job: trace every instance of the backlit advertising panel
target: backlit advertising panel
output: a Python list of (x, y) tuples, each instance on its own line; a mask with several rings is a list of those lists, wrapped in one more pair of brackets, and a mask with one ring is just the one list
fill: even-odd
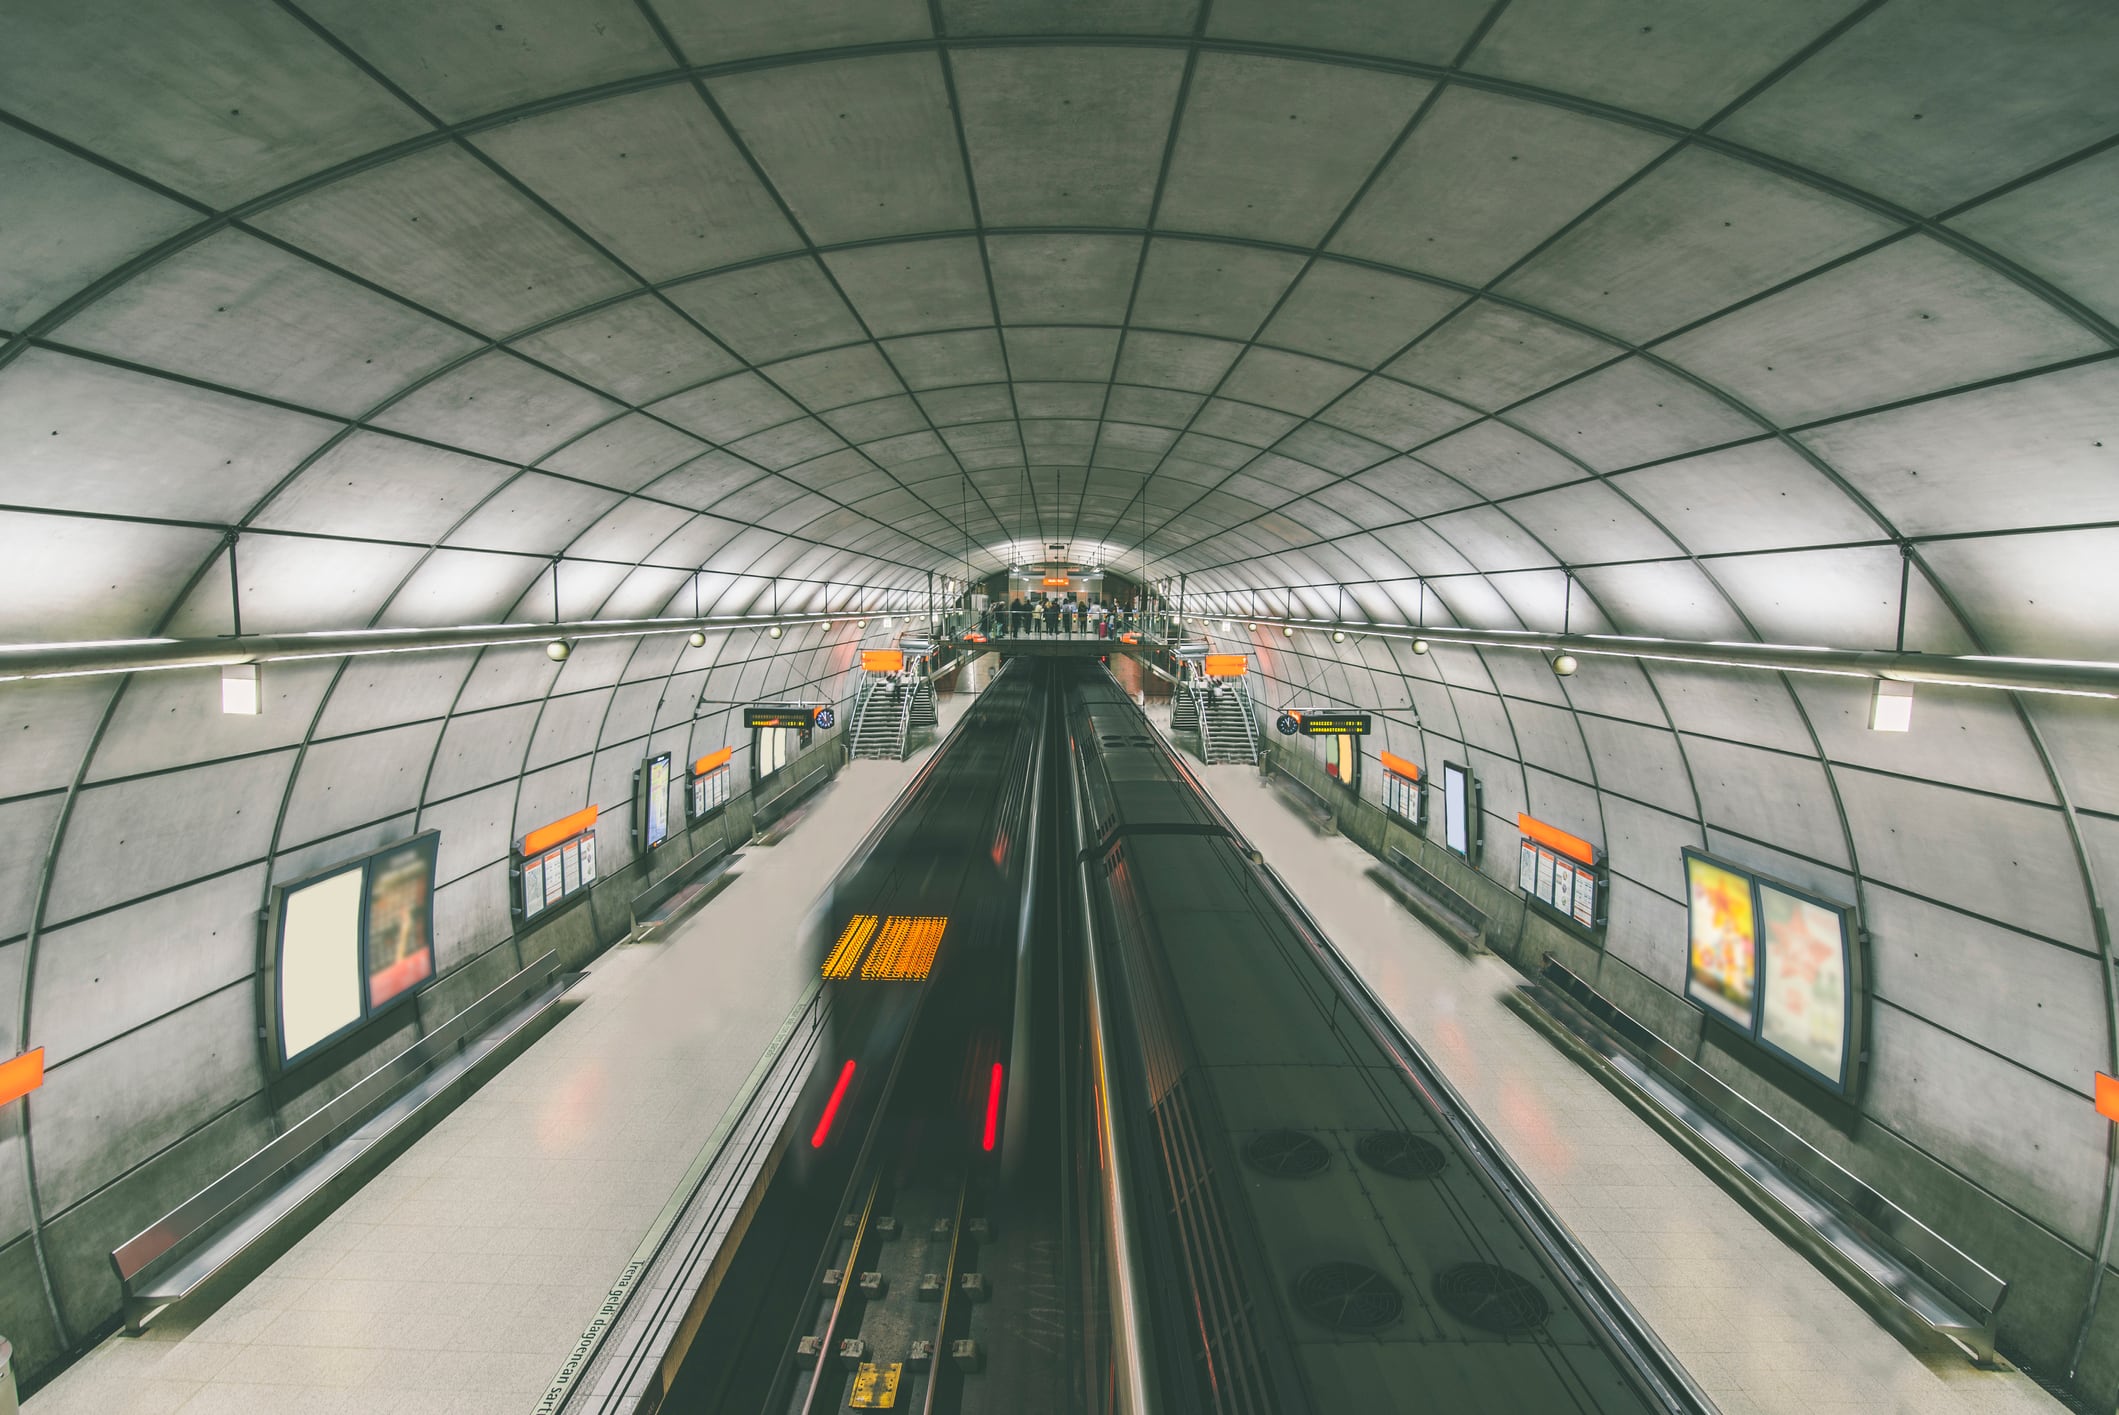
[(1758, 922), (1762, 948), (1758, 1039), (1790, 1060), (1818, 1074), (1835, 1085), (1843, 1084), (1849, 1028), (1849, 934), (1846, 911), (1761, 879), (1758, 883)]
[(365, 956), (369, 1009), (376, 1010), (434, 975), (432, 900), (438, 835), (429, 834), (372, 857), (368, 871)]
[(1451, 763), (1445, 763), (1443, 769), (1445, 844), (1449, 850), (1469, 859), (1471, 851), (1471, 778), (1467, 768)]
[(1756, 985), (1756, 933), (1751, 876), (1701, 855), (1689, 852), (1685, 855), (1688, 907), (1688, 942), (1687, 997), (1747, 1032), (1753, 1028)]
[(645, 761), (641, 775), (641, 785), (644, 795), (642, 838), (645, 846), (650, 849), (657, 848), (667, 840), (669, 831), (669, 804), (672, 758), (670, 753), (663, 753)]

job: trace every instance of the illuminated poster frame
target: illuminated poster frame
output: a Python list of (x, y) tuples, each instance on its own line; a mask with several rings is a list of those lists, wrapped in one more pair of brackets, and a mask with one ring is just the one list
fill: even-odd
[[(434, 900), (439, 831), (426, 831), (275, 887), (271, 912), (273, 979), (270, 1007), (275, 1050), (283, 1071), (327, 1049), (369, 1023), (409, 1003), (439, 976), (434, 937)], [(290, 909), (307, 891), (353, 875), (352, 925), (341, 945), (348, 948), (354, 1001), (344, 1022), (289, 1051), (287, 1026), (288, 926)], [(379, 921), (376, 895), (378, 865), (388, 861), (395, 875), (411, 870), (421, 876), (418, 894), (404, 912), (417, 937), (417, 946), (407, 951), (399, 947), (399, 962), (389, 970), (401, 975), (394, 989), (378, 999), (371, 954), (374, 933)], [(424, 965), (407, 968), (405, 963), (424, 958)]]
[(1442, 768), (1444, 807), (1444, 844), (1446, 849), (1472, 863), (1477, 863), (1483, 842), (1483, 832), (1481, 792), (1475, 776), (1469, 766), (1445, 761)]
[[(1684, 996), (1716, 1025), (1739, 1036), (1835, 1095), (1851, 1095), (1859, 1076), (1866, 985), (1861, 934), (1853, 908), (1690, 847), (1683, 848), (1688, 932)], [(1789, 1009), (1772, 1009), (1772, 957), (1781, 947), (1767, 937), (1767, 908), (1800, 910), (1807, 923), (1827, 921), (1838, 937), (1839, 1011), (1838, 1070), (1830, 1071), (1791, 1042)], [(1749, 957), (1725, 962), (1724, 972), (1739, 973), (1749, 992), (1742, 1002), (1708, 976), (1703, 982), (1700, 955), (1701, 882), (1720, 889), (1728, 906), (1742, 903)]]
[(643, 760), (635, 775), (634, 839), (637, 853), (647, 853), (667, 842), (670, 831), (670, 794), (673, 754), (666, 751)]

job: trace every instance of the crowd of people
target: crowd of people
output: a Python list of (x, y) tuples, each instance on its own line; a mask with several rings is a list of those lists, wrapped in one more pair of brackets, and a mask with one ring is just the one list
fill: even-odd
[(980, 629), (989, 637), (1048, 635), (1110, 638), (1139, 628), (1140, 609), (1137, 599), (1118, 602), (1034, 594), (1028, 597), (1017, 596), (1007, 603), (989, 603), (981, 614)]

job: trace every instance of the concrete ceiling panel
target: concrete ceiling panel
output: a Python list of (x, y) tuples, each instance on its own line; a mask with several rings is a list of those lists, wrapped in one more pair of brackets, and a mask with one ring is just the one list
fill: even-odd
[(192, 574), (222, 543), (219, 531), (0, 511), (0, 540), (9, 550), (0, 560), (0, 635), (12, 643), (139, 637), (153, 633)]
[(504, 335), (624, 292), (629, 283), (617, 268), (467, 153), (452, 146), (426, 149), (298, 196), (254, 219), (254, 224), (360, 277), (492, 335)]
[[(1710, 561), (1711, 572), (1766, 642), (1887, 650), (1895, 644), (1900, 602), (1901, 556), (1893, 545), (1733, 556)], [(1906, 646), (1940, 652), (1953, 652), (1957, 635), (1938, 610), (1917, 573), (1907, 615)]]
[(759, 6), (752, 0), (660, 0), (655, 9), (693, 65), (803, 50), (924, 38), (930, 34), (928, 7), (922, 0), (780, 0), (771, 6)]
[(516, 781), (510, 779), (487, 788), (425, 806), (419, 816), (419, 828), (439, 831), (436, 878), (441, 887), (504, 858), (509, 848)]
[(2042, 695), (2023, 696), (2021, 703), (2035, 723), (2062, 780), (2068, 784), (2074, 806), (2119, 817), (2119, 753), (2109, 752), (2104, 735), (2109, 725), (2109, 705), (2101, 700)]
[(475, 661), (475, 650), (459, 650), (409, 654), (371, 655), (348, 660), (317, 725), (317, 737), (328, 738), (362, 732), (399, 723), (440, 717), (449, 711)]
[(438, 721), (428, 721), (310, 745), (303, 756), (289, 797), (279, 839), (282, 849), (325, 838), (415, 809), (443, 725)]
[(525, 587), (511, 617), (517, 621), (552, 622), (560, 618), (598, 617), (608, 595), (628, 573), (626, 567), (590, 561), (569, 561), (559, 566), (557, 613), (554, 604), (554, 579), (551, 562), (547, 562), (542, 573)]
[[(585, 753), (596, 744), (612, 696), (609, 687), (600, 687), (587, 691), (557, 692), (546, 701), (524, 763), (526, 774)], [(614, 649), (600, 645), (607, 659), (619, 659), (631, 653), (633, 646), (629, 644)], [(604, 676), (615, 680), (616, 664), (612, 664)]]
[[(310, 173), (426, 131), (426, 124), (290, 15), (257, 0), (228, 6), (142, 8), (115, 0), (93, 0), (58, 11), (11, 15), (8, 46), (0, 54), (0, 82), (12, 113), (217, 208), (231, 206)], [(95, 63), (84, 71), (78, 59), (93, 54)]]
[(1804, 457), (1777, 440), (1762, 440), (1691, 458), (1663, 463), (1611, 478), (1610, 483), (1663, 525), (1686, 549), (1702, 555), (1806, 546), (1876, 538), (1884, 529)]
[(1297, 461), (1341, 475), (1348, 475), (1389, 460), (1394, 455), (1391, 448), (1319, 422), (1303, 424), (1276, 445), (1275, 451)]
[(732, 444), (729, 450), (745, 459), (776, 471), (795, 467), (832, 452), (845, 449), (843, 441), (822, 423), (812, 418), (803, 418), (759, 433)]
[(304, 738), (338, 670), (330, 661), (303, 661), (271, 665), (261, 672), (263, 712), (255, 717), (232, 716), (221, 711), (217, 678), (209, 672), (136, 675), (118, 703), (85, 778), (92, 783), (140, 775), (297, 744)]
[(1801, 438), (1827, 460), (1901, 532), (1917, 535), (2119, 520), (2119, 364), (2106, 361), (1819, 427)]
[[(1517, 698), (1507, 704), (1516, 742), (1524, 762), (1572, 779), (1564, 784), (1541, 772), (1532, 776), (1529, 809), (1540, 818), (1601, 844), (1602, 828), (1594, 809), (1594, 795), (1583, 783), (1590, 779), (1588, 757), (1572, 713), (1545, 703)], [(1532, 670), (1541, 681), (1539, 690), (1550, 693), (1554, 679), (1540, 663)], [(1502, 660), (1519, 661), (1527, 656), (1495, 654), (1489, 663), (1499, 674)]]
[[(480, 712), (486, 709), (542, 699), (561, 670), (546, 657), (542, 645), (496, 646), (480, 651), (452, 710), (458, 715)], [(430, 789), (430, 800), (445, 793)]]
[(1742, 621), (1698, 566), (1688, 561), (1658, 561), (1629, 565), (1603, 565), (1575, 571), (1582, 589), (1602, 607), (1617, 632), (1702, 641), (1736, 641), (1747, 637)]
[(1047, 383), (1018, 383), (1013, 390), (1020, 415), (1026, 418), (1099, 419), (1104, 406), (1106, 390), (1093, 384)]
[[(412, 546), (382, 546), (322, 538), (262, 534), (244, 537), (239, 546), (239, 579), (244, 633), (296, 633), (311, 629), (351, 629), (365, 627), (419, 562), (423, 551)], [(225, 573), (201, 581), (174, 614), (166, 630), (174, 637), (206, 637), (229, 631), (231, 598)]]
[(1916, 236), (1884, 248), (1672, 340), (1657, 352), (1743, 399), (1783, 425), (1801, 423), (2107, 349), (2104, 340), (2001, 274), (1926, 237)]
[[(1416, 576), (1471, 576), (1478, 573), (1456, 547), (1426, 523), (1414, 523), (1371, 528), (1372, 539), (1395, 555), (1398, 563), (1389, 573), (1402, 576), (1408, 572)], [(1458, 581), (1446, 580), (1423, 591), (1418, 585), (1399, 587), (1400, 598), (1409, 597), (1416, 607), (1425, 604), (1427, 617), (1416, 622), (1443, 624), (1454, 622), (1447, 607)], [(1358, 556), (1357, 546), (1344, 542), (1341, 547)], [(1441, 615), (1436, 613), (1438, 604), (1444, 607)]]
[(764, 429), (786, 423), (803, 415), (800, 407), (756, 374), (743, 372), (685, 392), (652, 405), (647, 411), (713, 443), (730, 443)]
[(1578, 465), (1544, 443), (1500, 421), (1488, 419), (1420, 448), (1419, 459), (1462, 483), (1476, 493), (1489, 498), (1507, 497), (1581, 479), (1586, 475)]
[(763, 363), (823, 348), (852, 343), (865, 337), (859, 324), (815, 259), (804, 256), (755, 266), (670, 287), (668, 297), (743, 358), (753, 363)]
[(649, 280), (658, 281), (799, 248), (803, 242), (735, 144), (689, 84), (679, 83), (529, 117), (477, 135), (474, 143), (622, 261)]
[(1220, 387), (1222, 395), (1281, 409), (1306, 417), (1314, 415), (1362, 378), (1362, 371), (1304, 356), (1255, 346), (1246, 351)]
[(1101, 382), (1111, 380), (1120, 335), (1113, 329), (1014, 326), (1004, 331), (1010, 375), (1020, 380), (1077, 379)]
[[(1937, 542), (1922, 546), (1920, 553), (1963, 607), (1986, 653), (2109, 661), (2119, 658), (2119, 618), (2113, 615), (2108, 594), (2114, 564), (2119, 564), (2119, 531), (2094, 529)], [(1908, 645), (1931, 643), (1908, 628)]]
[(58, 337), (66, 344), (218, 384), (348, 416), (359, 415), (401, 387), (477, 347), (477, 340), (260, 240), (225, 229), (177, 253), (101, 299), (63, 326)]
[(967, 236), (890, 242), (831, 252), (822, 259), (871, 333), (879, 338), (992, 323), (993, 305), (978, 241)]
[[(1701, 830), (1688, 811), (1682, 815), (1659, 810), (1607, 792), (1599, 795), (1609, 854), (1614, 861), (1624, 861), (1623, 869), (1639, 877), (1635, 882), (1677, 901), (1686, 895), (1681, 852), (1686, 847), (1700, 848), (1704, 843)], [(1658, 953), (1676, 959), (1677, 975), (1683, 974), (1682, 949), (1667, 947), (1667, 938), (1680, 935), (1668, 935)], [(1678, 920), (1680, 932), (1684, 925), (1683, 909), (1679, 905)], [(1677, 977), (1669, 985), (1682, 986)]]
[(0, 128), (0, 228), (7, 236), (0, 244), (0, 328), (24, 328), (94, 279), (199, 221), (199, 213), (128, 179), (14, 128)]
[(1802, 717), (1781, 676), (1765, 672), (1732, 673), (1693, 665), (1657, 661), (1643, 664), (1675, 728), (1690, 735), (1715, 735), (1802, 755), (1814, 755), (1816, 751)]
[(1792, 674), (1789, 679), (1830, 759), (1902, 775), (1938, 780), (2047, 804), (2056, 801), (2045, 768), (2010, 700), (1991, 692), (1927, 685), (1918, 685), (1912, 729), (1902, 733), (1873, 732), (1867, 726), (1872, 686), (1863, 680)]
[(861, 344), (800, 357), (764, 367), (759, 372), (798, 402), (813, 410), (827, 410), (905, 392), (903, 386), (873, 344)]
[(85, 1051), (150, 1022), (154, 1018), (248, 977), (256, 962), (256, 914), (263, 894), (264, 870), (259, 866), (228, 873), (142, 903), (132, 910), (104, 915), (42, 935), (37, 952), (35, 1031), (51, 1066), (58, 1066)]
[(1670, 139), (1561, 107), (1456, 86), (1446, 91), (1365, 192), (1331, 242), (1332, 250), (1479, 287), (1496, 277), (1670, 145)]
[(1199, 0), (940, 0), (939, 9), (948, 35), (1035, 34), (1087, 32), (1181, 35), (1191, 32)]
[(500, 622), (507, 619), (526, 586), (548, 569), (542, 561), (531, 556), (490, 554), (467, 550), (437, 550), (425, 560), (383, 614), (382, 627), (418, 627)]
[(1449, 288), (1324, 258), (1311, 266), (1258, 337), (1261, 342), (1371, 368), (1390, 358), (1463, 301), (1461, 294)]
[(89, 679), (58, 679), (12, 682), (0, 697), (0, 741), (8, 742), (6, 793), (9, 797), (65, 788), (72, 780), (93, 737), (106, 705), (120, 682)]
[(848, 442), (863, 447), (923, 431), (927, 426), (925, 417), (914, 399), (902, 393), (835, 409), (821, 415), (823, 421)]
[(913, 468), (939, 455), (946, 455), (944, 442), (932, 431), (926, 430), (923, 418), (922, 430), (870, 443), (861, 448), (864, 454), (883, 466), (895, 468)]
[(1215, 390), (1244, 350), (1244, 345), (1229, 341), (1181, 335), (1132, 331), (1127, 334), (1116, 377), (1122, 382), (1153, 387), (1203, 393)]
[(2008, 192), (1953, 219), (1949, 224), (1977, 239), (2002, 256), (2047, 279), (2109, 318), (2119, 318), (2119, 258), (2115, 258), (2115, 231), (2119, 231), (2119, 149), (2109, 149)]
[[(47, 918), (57, 923), (263, 858), (272, 832), (276, 806), (294, 760), (293, 750), (281, 750), (89, 787), (77, 795), (69, 828), (98, 843), (93, 851), (62, 851), (56, 861)], [(209, 696), (210, 686), (194, 684)]]
[(1013, 417), (1013, 405), (1008, 384), (994, 383), (942, 389), (918, 395), (918, 402), (937, 428), (946, 428), (970, 424), (991, 424), (987, 435), (991, 437), (1002, 422)]
[(1474, 494), (1419, 460), (1407, 457), (1397, 459), (1359, 474), (1354, 480), (1363, 487), (1386, 498), (1400, 510), (1400, 516), (1430, 516), (1464, 507), (1477, 499)]
[[(513, 832), (516, 837), (592, 804), (588, 794), (592, 763), (586, 755), (542, 770), (522, 774)], [(630, 856), (629, 833), (621, 829), (599, 833), (599, 873), (621, 867)], [(627, 812), (630, 806), (630, 797), (594, 803), (618, 816)], [(606, 861), (606, 851), (617, 858)]]
[[(1404, 518), (1402, 508), (1349, 480), (1321, 488), (1312, 494), (1312, 500), (1329, 507), (1360, 526), (1379, 525)], [(1350, 577), (1359, 580), (1359, 574)]]
[(253, 522), (259, 528), (429, 543), (436, 542), (514, 472), (507, 465), (362, 430), (338, 442), (266, 503)]
[(424, 106), (448, 121), (459, 121), (550, 95), (668, 68), (672, 61), (638, 8), (622, 0), (472, 0), (437, 11), (414, 0), (306, 0), (306, 12)]
[(675, 469), (643, 489), (642, 494), (696, 510), (714, 511), (723, 499), (738, 489), (770, 476), (767, 472), (728, 453), (716, 452), (695, 459)]
[(1901, 225), (1807, 185), (1695, 146), (1678, 152), (1547, 247), (1499, 286), (1500, 293), (1640, 342), (1714, 312), (1902, 229)]
[(692, 436), (653, 417), (635, 413), (597, 427), (539, 462), (542, 468), (571, 477), (593, 481), (624, 491), (639, 490), (666, 472), (706, 452), (705, 445)]
[(1806, 858), (1844, 869), (1850, 864), (1833, 794), (1822, 765), (1814, 759), (1770, 752), (1761, 748), (1718, 738), (1688, 738), (1683, 746), (1708, 824), (1756, 840), (1769, 841)]
[(266, 490), (334, 431), (337, 425), (314, 417), (57, 353), (31, 350), (0, 373), (0, 465), (7, 467), (6, 499), (13, 504), (233, 522), (243, 516)]
[[(1182, 429), (1197, 413), (1203, 401), (1198, 395), (1163, 389), (1121, 385), (1111, 389), (1106, 415), (1112, 421), (1147, 425), (1167, 429)], [(1127, 355), (1121, 354), (1121, 371), (1125, 366)]]
[[(1157, 237), (1149, 242), (1132, 315), (1133, 324), (1150, 328), (1246, 339), (1252, 336), (1305, 265), (1298, 254), (1227, 243)], [(1133, 333), (1128, 342), (1152, 337)]]
[(1510, 501), (1507, 512), (1548, 547), (1565, 564), (1634, 559), (1655, 559), (1679, 555), (1682, 550), (1644, 515), (1602, 482), (1584, 481)]
[(1596, 766), (1599, 785), (1606, 790), (1681, 817), (1693, 817), (1697, 809), (1683, 756), (1676, 737), (1665, 729), (1588, 716), (1578, 718)]
[(990, 236), (986, 242), (997, 305), (1003, 325), (1068, 324), (1119, 324), (1124, 322), (1136, 274), (1141, 264), (1142, 241), (1134, 236), (1051, 234)]
[(1493, 301), (1477, 301), (1425, 335), (1412, 349), (1389, 365), (1388, 371), (1396, 377), (1488, 411), (1503, 408), (1620, 354), (1619, 348), (1586, 334)]
[(983, 219), (988, 225), (1146, 226), (1184, 65), (1183, 52), (1174, 49), (1038, 48), (973, 48), (951, 53), (964, 135)]
[(564, 548), (569, 557), (635, 564), (651, 560), (661, 563), (657, 549), (692, 518), (685, 512), (657, 501), (630, 499), (620, 501)]
[(1874, 13), (1717, 127), (1718, 134), (1846, 181), (1925, 213), (1948, 207), (2109, 135), (2119, 120), (2119, 86), (2111, 82), (2111, 55), (2119, 50), (2119, 12), (2097, 0), (2044, 0), (1999, 14), (1977, 0), (1921, 0)]
[(1371, 71), (1248, 55), (1207, 53), (1197, 63), (1155, 224), (1169, 230), (1226, 233), (1263, 240), (1308, 246), (1321, 241), (1433, 85), (1426, 81)]
[(1429, 527), (1456, 547), (1473, 565), (1486, 572), (1544, 567), (1555, 564), (1555, 557), (1498, 507), (1477, 506), (1430, 518)]
[(1594, 373), (1510, 411), (1507, 421), (1543, 438), (1596, 469), (1609, 471), (1759, 434), (1759, 425), (1709, 392), (1637, 357)]
[(1397, 0), (1317, 0), (1297, 8), (1272, 0), (1218, 0), (1211, 12), (1206, 32), (1216, 37), (1385, 56), (1432, 64), (1450, 64), (1488, 10), (1485, 0), (1426, 0), (1410, 5)]
[(998, 331), (990, 328), (904, 337), (883, 341), (880, 346), (910, 389), (921, 390), (1006, 378), (1007, 370)]
[(1221, 398), (1208, 398), (1189, 429), (1194, 434), (1214, 437), (1252, 448), (1263, 448), (1271, 445), (1300, 425), (1301, 420), (1293, 414)]
[(526, 702), (485, 711), (459, 711), (446, 725), (434, 761), (426, 793), (429, 801), (444, 801), (497, 782), (514, 780), (521, 770), (525, 748), (534, 729), (542, 702)]
[(657, 297), (645, 295), (614, 304), (513, 342), (514, 349), (630, 404), (642, 404), (738, 368), (738, 361)]
[(369, 421), (375, 426), (522, 463), (532, 462), (600, 423), (616, 418), (623, 410), (619, 404), (539, 368), (507, 351), (494, 349), (411, 392)]
[(969, 229), (974, 223), (954, 122), (937, 55), (923, 52), (885, 55), (731, 74), (709, 84), (736, 129), (811, 239), (824, 245), (915, 232)]

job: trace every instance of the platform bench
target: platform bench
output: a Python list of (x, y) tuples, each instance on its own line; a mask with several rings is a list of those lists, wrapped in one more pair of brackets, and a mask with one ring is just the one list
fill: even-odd
[(125, 1329), (136, 1335), (160, 1313), (209, 1287), (224, 1293), (259, 1272), (559, 1019), (558, 1003), (578, 975), (561, 975), (556, 952), (547, 952), (148, 1227), (109, 1254), (120, 1284)]
[(1916, 1350), (1955, 1349), (1982, 1366), (1995, 1364), (1995, 1323), (2009, 1284), (1826, 1156), (1547, 955), (1535, 980), (1509, 994), (1508, 1004), (1663, 1134), (1722, 1187), (1864, 1306), (1880, 1323)]
[(1291, 807), (1307, 818), (1325, 834), (1337, 834), (1337, 823), (1333, 803), (1315, 788), (1283, 767), (1271, 772), (1271, 779)]
[(724, 845), (716, 845), (677, 869), (656, 888), (667, 891), (659, 901), (643, 911), (639, 900), (634, 901), (631, 926), (626, 940), (631, 943), (655, 942), (673, 925), (709, 900), (732, 879), (731, 868), (742, 857), (741, 852), (729, 852)]
[(1467, 956), (1485, 952), (1489, 918), (1462, 893), (1394, 846), (1389, 849), (1381, 864), (1369, 868), (1368, 876), (1399, 901), (1404, 907)]

